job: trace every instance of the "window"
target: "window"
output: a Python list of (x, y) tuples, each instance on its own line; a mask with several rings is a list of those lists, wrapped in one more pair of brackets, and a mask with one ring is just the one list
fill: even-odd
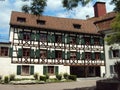
[(46, 42), (47, 40), (47, 35), (45, 34), (40, 34), (40, 41), (42, 42)]
[(110, 65), (110, 74), (114, 74), (115, 73), (114, 69), (114, 65)]
[(29, 75), (33, 75), (34, 73), (34, 66), (22, 65), (18, 65), (17, 68), (17, 75), (28, 76)]
[(85, 52), (85, 59), (89, 59), (87, 60), (91, 59), (91, 53), (89, 52)]
[(77, 59), (76, 52), (70, 52), (70, 59), (75, 60)]
[(100, 59), (100, 53), (95, 53), (95, 58), (96, 60)]
[(55, 51), (55, 56), (57, 59), (61, 59), (62, 57), (62, 51)]
[(70, 44), (76, 44), (76, 38), (74, 37), (70, 37)]
[(28, 40), (30, 40), (30, 33), (25, 32), (23, 35), (23, 39), (27, 41)]
[(99, 45), (100, 43), (100, 42), (99, 38), (94, 38), (94, 43), (95, 45)]
[(26, 22), (26, 18), (21, 17), (17, 17), (17, 21), (22, 23)]
[(85, 43), (86, 45), (90, 45), (90, 37), (85, 37)]
[(55, 38), (55, 42), (60, 43), (62, 43), (62, 36), (58, 35), (56, 35)]
[(113, 53), (113, 57), (119, 57), (119, 50), (114, 50), (112, 51)]
[(47, 58), (47, 51), (45, 50), (40, 50), (40, 58), (43, 59)]
[(8, 47), (0, 47), (0, 56), (8, 56)]
[(48, 66), (48, 74), (54, 74), (54, 66)]
[(114, 50), (109, 50), (109, 58), (111, 59), (112, 58), (116, 58), (120, 57), (120, 50), (118, 49)]
[(46, 21), (42, 20), (37, 20), (37, 24), (41, 25), (45, 25)]
[(23, 56), (26, 57), (30, 56), (30, 49), (28, 48), (23, 48)]
[(76, 29), (81, 29), (81, 25), (79, 24), (73, 24), (73, 27)]

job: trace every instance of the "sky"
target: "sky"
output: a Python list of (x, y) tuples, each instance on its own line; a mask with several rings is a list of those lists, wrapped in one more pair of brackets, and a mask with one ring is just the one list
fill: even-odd
[[(46, 7), (44, 12), (43, 15), (48, 16), (60, 17), (65, 18), (83, 19), (86, 19), (86, 15), (89, 15), (89, 17), (93, 17), (94, 15), (93, 5), (94, 5), (96, 1), (99, 1), (106, 2), (106, 8), (107, 12), (109, 12), (113, 11), (114, 7), (114, 5), (110, 5), (111, 0), (94, 0), (84, 7), (83, 7), (80, 5), (76, 8), (71, 11), (69, 11), (65, 10), (62, 6), (62, 0), (47, 0), (47, 7)], [(17, 11), (21, 12), (21, 7), (26, 4), (29, 5), (30, 5), (31, 0), (27, 0), (24, 2), (21, 0), (0, 0), (0, 42), (9, 42), (9, 29), (10, 31), (9, 27), (10, 28), (9, 24), (12, 10), (13, 11)]]

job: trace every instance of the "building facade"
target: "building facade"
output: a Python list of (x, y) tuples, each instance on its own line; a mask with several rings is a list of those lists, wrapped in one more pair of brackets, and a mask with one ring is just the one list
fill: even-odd
[[(105, 65), (107, 65), (107, 62), (105, 57), (106, 53), (105, 48), (106, 50), (106, 45), (104, 48), (104, 38), (105, 34), (103, 34), (103, 31), (109, 29), (110, 25), (109, 19), (111, 21), (115, 17), (115, 13), (106, 13), (105, 4), (104, 2), (98, 2), (94, 5), (95, 17), (84, 20), (73, 19), (44, 16), (37, 16), (20, 12), (16, 12), (14, 10), (11, 15), (10, 26), (10, 37), (9, 52), (9, 56), (5, 63), (9, 67), (11, 67), (6, 70), (10, 70), (5, 74), (14, 74), (18, 77), (32, 77), (34, 73), (40, 73), (38, 74), (43, 75), (47, 74), (53, 77), (57, 74), (63, 74), (65, 73), (77, 75), (79, 77), (103, 77), (103, 76), (106, 72)], [(0, 72), (4, 74), (5, 75), (3, 71)], [(101, 10), (103, 11), (105, 12), (101, 12)]]

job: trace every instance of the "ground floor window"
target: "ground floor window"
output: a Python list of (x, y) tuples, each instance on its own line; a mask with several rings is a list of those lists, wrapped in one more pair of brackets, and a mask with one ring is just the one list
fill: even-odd
[(59, 73), (59, 67), (57, 66), (43, 66), (43, 73), (44, 75), (48, 74), (51, 75), (55, 75)]
[(34, 66), (24, 65), (18, 65), (17, 68), (17, 75), (24, 75), (22, 76), (33, 75), (34, 73)]

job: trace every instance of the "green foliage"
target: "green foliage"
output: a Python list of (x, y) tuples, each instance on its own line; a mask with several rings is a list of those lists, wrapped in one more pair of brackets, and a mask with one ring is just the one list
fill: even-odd
[(119, 12), (120, 12), (120, 0), (111, 0), (111, 4), (114, 4), (115, 6), (114, 11)]
[(62, 75), (61, 74), (57, 74), (56, 77), (59, 81), (60, 80), (62, 79)]
[(15, 75), (14, 74), (10, 74), (9, 79), (10, 77), (10, 81), (16, 80), (15, 79)]
[(114, 66), (114, 69), (117, 74), (119, 81), (120, 79), (120, 60), (119, 62), (117, 61)]
[(68, 73), (64, 73), (63, 75), (64, 79), (68, 79), (68, 75), (69, 77)]
[(32, 76), (34, 76), (35, 80), (38, 80), (38, 75), (39, 77), (38, 73), (36, 73)]
[(22, 6), (22, 11), (26, 13), (30, 13), (36, 15), (41, 15), (42, 14), (44, 10), (46, 5), (47, 5), (47, 0), (32, 0), (32, 2), (30, 6), (26, 5)]
[(0, 82), (2, 80), (2, 76), (0, 74)]
[(49, 75), (48, 74), (45, 75), (47, 80), (48, 78), (49, 80)]
[(69, 74), (68, 79), (76, 81), (77, 80), (77, 76), (75, 75), (70, 75)]
[(45, 81), (47, 80), (46, 76), (40, 76), (39, 80), (47, 82)]
[(111, 26), (112, 26), (112, 31), (113, 33), (107, 37), (106, 36), (105, 41), (107, 41), (107, 44), (110, 45), (116, 43), (120, 43), (120, 13), (118, 13)]
[(63, 0), (62, 3), (64, 8), (66, 8), (68, 10), (72, 10), (72, 9), (77, 7), (79, 4), (79, 3), (83, 6), (84, 6), (89, 2), (93, 0)]
[(9, 78), (10, 77), (6, 76), (4, 78), (4, 83), (9, 83)]

